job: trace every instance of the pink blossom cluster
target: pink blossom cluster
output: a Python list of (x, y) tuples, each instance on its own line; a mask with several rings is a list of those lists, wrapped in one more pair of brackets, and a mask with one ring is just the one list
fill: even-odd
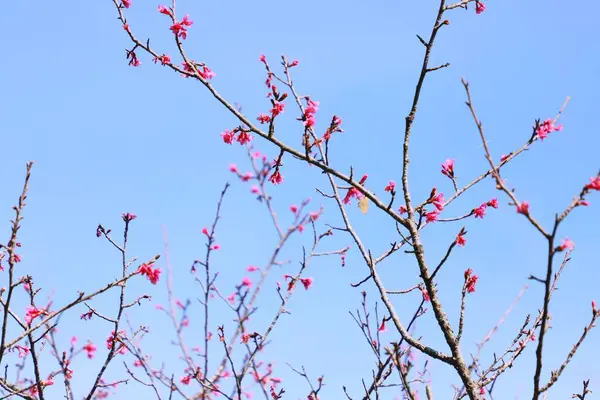
[(160, 268), (153, 268), (154, 264), (150, 263), (150, 264), (143, 263), (138, 269), (137, 273), (141, 274), (142, 276), (146, 276), (153, 285), (156, 285), (160, 277), (161, 272), (162, 272)]

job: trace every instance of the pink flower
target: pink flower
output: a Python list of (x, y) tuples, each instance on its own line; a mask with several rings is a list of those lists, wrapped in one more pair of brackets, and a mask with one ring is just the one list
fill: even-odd
[(389, 192), (395, 192), (395, 188), (396, 184), (393, 180), (390, 180), (388, 185), (384, 188), (384, 191)]
[(38, 308), (32, 306), (28, 306), (26, 309), (25, 321), (27, 325), (31, 325), (33, 319), (46, 314), (46, 310), (36, 309)]
[(249, 288), (252, 286), (252, 280), (248, 277), (244, 277), (242, 281), (242, 286)]
[(164, 54), (160, 56), (155, 56), (153, 60), (155, 64), (160, 61), (163, 66), (170, 64), (171, 64), (171, 58), (167, 55)]
[(466, 240), (463, 234), (461, 233), (459, 233), (456, 238), (456, 244), (460, 246), (465, 246), (466, 244)]
[(476, 4), (476, 14), (480, 14), (484, 12), (486, 8), (485, 4), (479, 1), (477, 1)]
[(273, 118), (284, 112), (284, 110), (285, 104), (277, 101), (274, 101), (273, 107), (270, 112)]
[(558, 251), (571, 250), (574, 248), (575, 244), (574, 242), (567, 237), (568, 238), (564, 238), (561, 245), (557, 248)]
[(249, 272), (254, 272), (258, 270), (259, 270), (259, 268), (253, 265), (249, 265), (251, 266), (248, 266), (246, 270)]
[(282, 183), (283, 181), (283, 177), (280, 173), (279, 170), (276, 170), (271, 176), (269, 179), (269, 181), (276, 185), (278, 185)]
[(430, 297), (428, 293), (425, 288), (421, 288), (421, 290), (423, 301), (427, 302), (430, 301)]
[[(357, 188), (353, 187), (351, 187), (348, 191), (343, 201), (344, 204), (350, 204), (352, 197), (356, 197), (359, 201), (360, 200), (365, 197), (364, 196)], [(363, 185), (368, 178), (368, 174), (364, 174), (358, 184)]]
[(242, 131), (238, 134), (237, 141), (242, 145), (244, 145), (252, 140), (252, 136), (247, 132), (246, 131)]
[(300, 278), (300, 280), (303, 285), (306, 291), (307, 290), (308, 290), (312, 284), (313, 282), (313, 278), (309, 277), (305, 278)]
[(320, 105), (320, 102), (319, 101), (315, 101), (308, 99), (307, 102), (307, 106), (305, 110), (305, 113), (311, 114), (315, 114), (318, 110)]
[(454, 166), (455, 160), (451, 159), (447, 159), (442, 165), (442, 169), (441, 171), (443, 175), (445, 175), (450, 178), (454, 178)]
[(259, 57), (260, 62), (267, 64), (266, 63), (266, 57), (264, 54)]
[(311, 128), (315, 126), (316, 120), (314, 116), (312, 115), (308, 115), (310, 116), (305, 117), (303, 124), (306, 128)]
[(465, 283), (467, 290), (468, 293), (473, 293), (475, 290), (475, 286), (478, 280), (478, 276), (472, 274), (472, 270), (471, 269), (467, 269), (464, 274), (465, 278)]
[(425, 212), (426, 222), (431, 223), (436, 222), (440, 213), (438, 210), (435, 210), (430, 212)]
[(523, 202), (517, 205), (517, 212), (521, 214), (528, 215), (529, 213), (529, 204), (527, 201), (523, 201)]
[(407, 213), (407, 209), (405, 205), (401, 205), (398, 211), (399, 211), (400, 214), (404, 214)]
[(95, 345), (91, 342), (88, 341), (83, 347), (83, 349), (87, 354), (88, 359), (92, 359), (94, 356), (97, 349)]
[(227, 297), (227, 299), (231, 304), (235, 303), (235, 299), (236, 295), (237, 294), (233, 293)]
[(245, 182), (246, 182), (254, 178), (254, 174), (251, 172), (247, 172), (239, 178), (241, 179), (241, 180)]
[(127, 350), (125, 346), (122, 342), (122, 337), (125, 336), (125, 332), (120, 330), (118, 335), (115, 331), (112, 331), (110, 335), (108, 337), (106, 341), (106, 345), (109, 350), (112, 348), (114, 342), (115, 349), (115, 353), (124, 354), (125, 354)]
[(580, 200), (577, 204), (577, 205), (582, 206), (589, 206), (590, 203), (586, 200)]
[(498, 200), (496, 198), (487, 202), (487, 206), (489, 206), (493, 208), (498, 209), (499, 205)]
[(251, 193), (256, 194), (260, 194), (260, 190), (258, 186), (257, 185), (253, 185), (251, 189)]
[(225, 130), (221, 135), (223, 139), (223, 141), (227, 144), (232, 144), (235, 136), (234, 132), (233, 132), (229, 130)]
[(546, 119), (546, 120), (537, 126), (536, 132), (537, 136), (542, 140), (548, 137), (549, 134), (554, 131), (561, 131), (562, 129), (562, 125), (558, 125), (556, 126), (554, 125), (554, 121), (551, 119)]
[(434, 197), (432, 202), (438, 211), (442, 211), (444, 208), (444, 200), (443, 193), (439, 193)]
[(136, 367), (141, 367), (143, 366), (143, 362), (138, 359), (137, 359), (133, 362), (133, 366)]
[(378, 332), (381, 332), (382, 333), (387, 331), (385, 323), (385, 317), (382, 321), (382, 322), (379, 328), (378, 327)]
[(509, 158), (513, 154), (512, 152), (507, 155), (503, 154), (502, 154), (500, 159), (501, 161), (502, 162), (503, 162)]
[(201, 77), (206, 80), (210, 80), (216, 76), (216, 73), (206, 66), (203, 66), (201, 71), (198, 72)]
[(129, 8), (131, 5), (132, 1), (130, 0), (122, 0), (122, 4), (124, 8)]
[(170, 30), (177, 36), (180, 37), (185, 40), (187, 37), (187, 29), (179, 22), (175, 22), (174, 24), (170, 26)]
[(234, 163), (230, 164), (229, 168), (230, 172), (234, 173), (238, 173), (238, 170), (236, 164), (232, 164)]
[(584, 186), (584, 190), (593, 190), (600, 191), (600, 176), (598, 176), (590, 178), (590, 183), (589, 183)]
[(593, 299), (591, 303), (593, 311), (596, 312), (597, 308), (596, 307), (596, 301), (594, 300)]
[(210, 236), (208, 229), (205, 226), (202, 230), (202, 233), (207, 236)]
[(170, 28), (170, 29), (176, 36), (181, 38), (185, 40), (187, 37), (187, 28), (192, 26), (193, 22), (189, 19), (189, 15), (185, 15), (181, 22), (175, 21), (175, 22)]
[(145, 263), (139, 266), (137, 273), (147, 277), (153, 285), (156, 285), (160, 277), (161, 272), (162, 272), (160, 268), (156, 268), (154, 269), (152, 268), (154, 264), (147, 264)]
[(314, 115), (318, 110), (319, 106), (319, 102), (317, 101), (313, 101), (309, 99), (307, 99), (307, 106), (304, 112), (304, 120), (303, 125), (308, 128), (312, 128), (315, 124), (316, 120)]
[(163, 14), (170, 16), (171, 16), (171, 12), (169, 8), (167, 6), (163, 5), (159, 5), (158, 7), (158, 11)]
[(294, 67), (298, 65), (299, 65), (299, 61), (297, 60), (296, 60), (292, 61), (292, 62), (288, 64), (288, 68)]
[(487, 206), (487, 205), (485, 202), (478, 207), (473, 210), (475, 215), (475, 218), (479, 218), (483, 219), (484, 215), (485, 217), (485, 213)]
[(30, 350), (28, 348), (21, 346), (17, 345), (16, 344), (14, 348), (16, 348), (18, 352), (18, 357), (20, 358), (24, 358), (29, 354)]
[(290, 211), (295, 214), (298, 212), (298, 207), (295, 205), (291, 205), (290, 207)]
[(243, 333), (242, 336), (242, 343), (247, 344), (250, 338), (250, 335), (246, 333)]
[(183, 18), (181, 22), (182, 25), (187, 27), (191, 27), (193, 24), (193, 20), (192, 22), (189, 18), (189, 15), (186, 14)]
[(218, 244), (216, 244), (210, 249), (214, 250), (218, 250), (220, 249), (220, 245)]
[(312, 221), (316, 221), (320, 215), (320, 212), (313, 211), (309, 213), (309, 216)]
[(137, 217), (135, 214), (131, 213), (123, 213), (122, 215), (122, 219), (127, 223), (137, 218)]
[(263, 113), (260, 113), (257, 119), (261, 124), (269, 123), (271, 121), (271, 117), (270, 116)]
[(348, 190), (348, 191), (346, 195), (343, 200), (344, 205), (345, 204), (350, 204), (352, 197), (355, 197), (360, 200), (365, 196), (355, 188), (353, 187)]
[(191, 375), (187, 375), (180, 378), (180, 382), (185, 385), (189, 385), (192, 377)]
[(88, 311), (90, 312), (83, 313), (80, 317), (80, 319), (85, 320), (91, 320), (94, 314), (93, 311)]

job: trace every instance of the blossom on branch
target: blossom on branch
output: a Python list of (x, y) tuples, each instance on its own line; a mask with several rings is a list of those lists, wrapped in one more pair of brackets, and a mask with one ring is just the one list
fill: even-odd
[(83, 349), (87, 354), (88, 359), (92, 359), (94, 356), (97, 349), (95, 345), (91, 342), (88, 341), (83, 347)]
[(39, 317), (43, 315), (47, 315), (47, 311), (42, 309), (39, 309), (33, 306), (28, 306), (26, 309), (26, 314), (24, 318), (27, 325), (31, 325), (31, 324), (34, 319)]
[(283, 177), (278, 169), (276, 169), (276, 171), (270, 176), (269, 181), (274, 184), (277, 185), (281, 184), (283, 181)]
[[(350, 204), (351, 198), (356, 197), (360, 201), (363, 197), (364, 199), (364, 194), (360, 192), (357, 188), (353, 187), (351, 187), (348, 191), (346, 195), (343, 200), (344, 205), (345, 204)], [(369, 174), (365, 174), (361, 179), (359, 182), (360, 185), (363, 185), (367, 179)]]
[(176, 22), (172, 25), (171, 25), (170, 29), (176, 36), (185, 40), (187, 37), (187, 28), (191, 27), (193, 25), (193, 21), (189, 19), (189, 15), (185, 15), (183, 19), (180, 21), (174, 21)]
[(478, 276), (472, 274), (472, 268), (471, 270), (470, 268), (465, 271), (464, 275), (465, 279), (465, 286), (468, 293), (473, 293), (475, 290), (475, 286), (478, 280)]
[(162, 14), (169, 15), (167, 16), (172, 16), (172, 12), (171, 12), (170, 8), (164, 5), (159, 5), (158, 7), (158, 11)]
[(554, 121), (551, 119), (546, 119), (545, 121), (538, 125), (536, 129), (536, 133), (540, 140), (544, 141), (543, 140), (548, 137), (549, 134), (554, 131), (561, 131), (563, 127), (561, 126), (563, 125), (554, 125)]
[(171, 64), (171, 60), (170, 56), (164, 54), (160, 56), (155, 56), (153, 60), (155, 64), (158, 62), (160, 62), (162, 66), (164, 66), (170, 64)]
[(523, 201), (523, 202), (517, 205), (517, 213), (519, 213), (525, 215), (529, 215), (529, 204), (527, 201)]
[(118, 334), (113, 330), (106, 340), (106, 345), (109, 350), (113, 347), (114, 343), (115, 353), (124, 355), (127, 351), (125, 344), (121, 342), (125, 336), (125, 332), (120, 330)]
[(432, 204), (435, 206), (438, 211), (442, 211), (444, 208), (444, 197), (443, 193), (438, 193), (440, 194), (435, 195), (432, 200)]
[(137, 216), (133, 213), (123, 213), (122, 216), (123, 222), (124, 220), (127, 224), (128, 223), (133, 220), (137, 218)]
[(261, 124), (269, 123), (271, 121), (271, 117), (270, 116), (263, 113), (260, 113), (257, 119)]
[(572, 240), (567, 237), (568, 238), (564, 238), (560, 246), (558, 246), (557, 251), (560, 251), (571, 250), (574, 248), (575, 244)]
[(590, 178), (590, 183), (589, 183), (584, 186), (584, 190), (588, 191), (591, 190), (600, 191), (600, 175), (595, 177)]
[(393, 180), (390, 180), (388, 185), (386, 187), (385, 185), (384, 191), (393, 193), (395, 192), (395, 188), (396, 184)]
[(440, 211), (436, 209), (430, 212), (425, 212), (424, 215), (426, 218), (426, 222), (428, 223), (432, 223), (436, 221), (437, 221), (438, 217), (439, 217)]
[(441, 169), (442, 174), (452, 179), (454, 178), (454, 166), (455, 160), (451, 159), (447, 159), (442, 165), (442, 171)]
[(147, 277), (153, 285), (156, 285), (160, 277), (161, 272), (162, 272), (160, 268), (152, 268), (154, 264), (151, 263), (149, 264), (144, 263), (138, 268), (137, 273)]
[(464, 236), (464, 233), (461, 231), (457, 236), (455, 241), (457, 245), (461, 246), (461, 247), (466, 245), (466, 240)]
[(487, 206), (487, 205), (485, 202), (478, 207), (474, 209), (473, 208), (474, 215), (475, 213), (475, 218), (479, 218), (483, 219), (484, 215), (485, 217), (485, 213)]
[(484, 12), (486, 8), (485, 4), (480, 1), (476, 1), (476, 14), (478, 14), (478, 15)]

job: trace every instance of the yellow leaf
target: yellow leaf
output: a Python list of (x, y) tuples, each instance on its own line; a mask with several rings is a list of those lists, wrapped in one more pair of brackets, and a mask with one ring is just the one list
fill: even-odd
[(365, 197), (359, 201), (358, 204), (359, 209), (361, 210), (363, 214), (366, 214), (368, 210), (369, 206), (369, 199), (366, 197)]

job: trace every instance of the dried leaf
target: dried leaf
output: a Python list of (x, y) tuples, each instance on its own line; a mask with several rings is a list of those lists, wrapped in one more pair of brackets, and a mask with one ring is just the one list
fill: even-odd
[(366, 214), (368, 210), (369, 206), (369, 199), (366, 197), (365, 197), (359, 201), (358, 204), (359, 209), (361, 210), (363, 214)]

